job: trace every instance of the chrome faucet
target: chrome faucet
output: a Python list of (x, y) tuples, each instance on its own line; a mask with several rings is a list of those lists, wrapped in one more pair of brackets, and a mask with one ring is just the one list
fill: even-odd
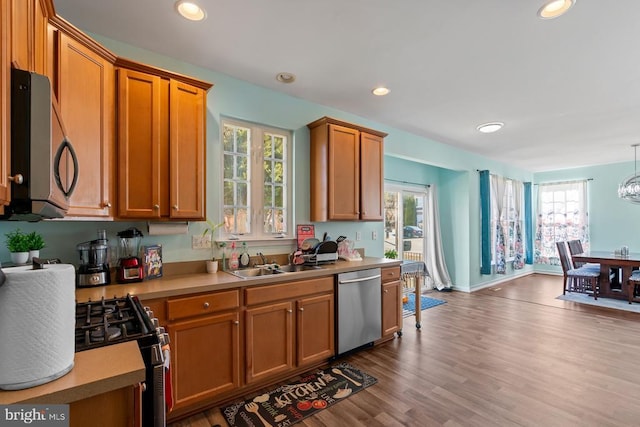
[(267, 264), (267, 260), (265, 256), (264, 256), (262, 252), (258, 252), (257, 255), (258, 256), (260, 256), (261, 260), (263, 265), (266, 265)]

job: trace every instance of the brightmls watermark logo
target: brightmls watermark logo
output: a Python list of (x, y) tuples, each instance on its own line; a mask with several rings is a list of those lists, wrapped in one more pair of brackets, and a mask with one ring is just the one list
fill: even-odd
[(22, 426), (26, 425), (42, 427), (69, 427), (69, 405), (0, 405), (0, 427), (18, 426)]

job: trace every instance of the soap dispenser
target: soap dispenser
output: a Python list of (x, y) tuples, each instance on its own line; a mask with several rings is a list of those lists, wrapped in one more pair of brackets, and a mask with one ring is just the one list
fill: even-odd
[(250, 261), (250, 256), (248, 250), (247, 243), (243, 241), (242, 246), (242, 250), (239, 259), (239, 268), (245, 268), (249, 267)]

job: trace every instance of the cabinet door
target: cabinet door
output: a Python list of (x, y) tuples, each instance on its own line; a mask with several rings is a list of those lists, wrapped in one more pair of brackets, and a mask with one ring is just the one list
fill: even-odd
[(200, 402), (206, 401), (217, 395), (234, 389), (240, 386), (239, 320), (238, 312), (209, 316), (202, 318), (169, 324), (167, 328), (170, 336), (172, 357), (171, 363), (174, 397), (174, 409), (178, 410)]
[(245, 335), (246, 343), (245, 347), (246, 353), (246, 383), (249, 384), (277, 374), (293, 369), (293, 302), (284, 302), (246, 310), (246, 326)]
[(118, 216), (125, 218), (159, 218), (161, 214), (160, 206), (161, 178), (160, 174), (161, 154), (160, 140), (163, 133), (161, 117), (163, 101), (160, 77), (125, 69), (119, 69), (117, 74), (118, 78), (118, 141), (117, 145), (118, 157)]
[(10, 58), (10, 45), (9, 41), (10, 19), (9, 8), (10, 4), (10, 0), (0, 0), (0, 213), (4, 213), (4, 206), (10, 202), (10, 184), (7, 177), (11, 173), (10, 168)]
[(170, 218), (189, 219), (204, 219), (205, 139), (205, 112), (206, 94), (204, 90), (171, 79), (170, 86), (170, 104), (169, 108), (170, 120), (170, 214)]
[(33, 24), (32, 18), (33, 0), (10, 0), (11, 32), (11, 61), (17, 64), (18, 68), (32, 70), (33, 65), (31, 45), (34, 37), (31, 31)]
[(383, 139), (378, 136), (369, 134), (362, 132), (360, 142), (360, 171), (361, 169), (360, 182), (361, 195), (360, 202), (360, 219), (382, 221), (383, 219)]
[(34, 0), (33, 7), (33, 28), (32, 32), (33, 36), (33, 59), (32, 57), (34, 71), (40, 74), (46, 74), (47, 56), (47, 17), (44, 2), (44, 0)]
[(297, 360), (298, 366), (309, 364), (328, 359), (334, 355), (334, 298), (333, 294), (324, 295), (300, 299), (297, 303), (297, 327), (296, 331), (297, 341)]
[(79, 180), (69, 202), (69, 216), (91, 216), (102, 217), (111, 215), (112, 185), (114, 181), (113, 168), (114, 132), (114, 72), (113, 65), (62, 32), (60, 38), (59, 55), (60, 73), (58, 82), (59, 92), (58, 99), (67, 133), (78, 157), (79, 167)]
[(74, 427), (80, 427), (100, 425), (108, 426), (136, 427), (140, 425), (139, 420), (139, 415), (135, 413), (136, 395), (139, 391), (136, 387), (131, 386), (96, 395), (85, 399), (75, 401), (69, 405), (69, 426)]
[(402, 327), (402, 306), (401, 302), (402, 296), (402, 290), (400, 281), (392, 281), (394, 282), (382, 283), (382, 337), (389, 335), (401, 329)]
[(330, 124), (329, 129), (328, 184), (328, 194), (329, 220), (358, 220), (360, 215), (360, 208), (359, 204), (360, 196), (360, 172), (359, 168), (360, 156), (359, 131), (351, 128)]

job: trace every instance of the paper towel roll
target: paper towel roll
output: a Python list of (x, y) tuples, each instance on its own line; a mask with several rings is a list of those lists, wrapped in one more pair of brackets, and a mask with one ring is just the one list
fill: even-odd
[(62, 376), (71, 370), (74, 362), (75, 342), (75, 267), (67, 264), (50, 264), (39, 270), (33, 270), (31, 266), (8, 268), (3, 270), (6, 276), (6, 282), (0, 289), (0, 389), (15, 390), (31, 387), (49, 382)]

